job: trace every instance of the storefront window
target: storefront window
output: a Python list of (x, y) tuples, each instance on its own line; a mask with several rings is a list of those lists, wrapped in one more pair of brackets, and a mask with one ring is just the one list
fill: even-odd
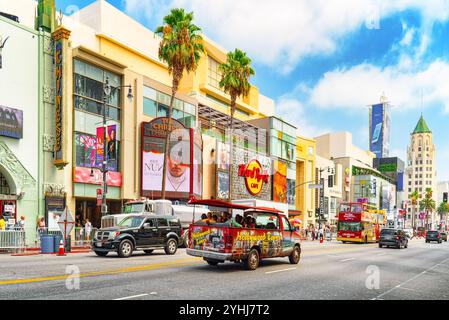
[(169, 110), (168, 112), (169, 107), (165, 105), (161, 104), (158, 104), (158, 113), (157, 111), (158, 117), (168, 117), (168, 116)]
[(143, 100), (143, 110), (144, 114), (155, 118), (156, 117), (157, 117), (157, 102), (144, 97)]

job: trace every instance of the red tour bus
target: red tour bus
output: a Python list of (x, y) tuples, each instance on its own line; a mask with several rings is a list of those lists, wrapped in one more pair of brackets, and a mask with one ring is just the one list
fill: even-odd
[(338, 218), (338, 222), (337, 241), (342, 241), (343, 243), (350, 242), (366, 243), (379, 241), (380, 234), (380, 230), (386, 226), (387, 219), (385, 211), (376, 209), (375, 207), (366, 203), (356, 202), (358, 203), (341, 203)]

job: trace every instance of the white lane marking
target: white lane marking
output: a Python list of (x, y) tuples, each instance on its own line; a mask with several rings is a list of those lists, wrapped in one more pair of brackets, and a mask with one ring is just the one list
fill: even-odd
[(344, 262), (348, 261), (355, 260), (355, 258), (350, 258), (346, 259), (340, 260), (340, 262)]
[(375, 298), (373, 299), (378, 299), (383, 296), (393, 291), (398, 288), (402, 288), (403, 285), (412, 281), (432, 270), (437, 267), (443, 264), (447, 261), (449, 260), (449, 258), (446, 258), (446, 259), (435, 265), (422, 272), (407, 280), (394, 287), (383, 293), (379, 295)]
[(125, 297), (114, 299), (115, 300), (124, 300), (136, 298), (146, 296), (148, 296), (148, 294), (141, 294), (137, 295)]
[(279, 270), (272, 271), (266, 272), (264, 273), (268, 274), (281, 272), (295, 270), (298, 268), (294, 267), (296, 268), (291, 268)]

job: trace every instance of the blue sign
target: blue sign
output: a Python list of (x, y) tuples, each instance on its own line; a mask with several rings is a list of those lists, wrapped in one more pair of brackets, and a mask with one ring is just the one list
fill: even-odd
[(384, 112), (383, 104), (372, 105), (371, 123), (370, 142), (370, 151), (374, 153), (380, 159), (383, 155), (383, 131), (384, 127), (383, 120), (383, 115), (384, 117), (383, 110)]
[(397, 179), (397, 192), (405, 191), (404, 190), (404, 173), (402, 172), (398, 172)]

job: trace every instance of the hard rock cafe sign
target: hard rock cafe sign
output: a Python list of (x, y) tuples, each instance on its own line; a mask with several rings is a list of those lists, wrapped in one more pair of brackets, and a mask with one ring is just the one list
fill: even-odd
[(259, 161), (255, 160), (251, 160), (248, 164), (241, 164), (239, 167), (238, 176), (242, 177), (244, 178), (246, 187), (249, 193), (254, 196), (258, 195), (262, 191), (263, 185), (269, 182), (269, 174), (264, 171)]

